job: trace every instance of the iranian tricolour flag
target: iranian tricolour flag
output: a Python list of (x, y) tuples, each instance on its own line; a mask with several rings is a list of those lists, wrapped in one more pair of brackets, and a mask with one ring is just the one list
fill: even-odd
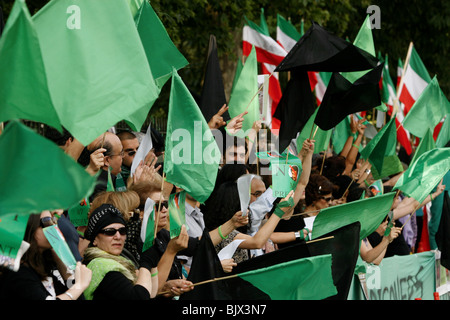
[[(388, 54), (385, 57), (385, 63), (383, 71), (382, 83), (382, 87), (381, 92), (382, 100), (388, 108), (388, 114), (391, 115), (394, 108), (394, 102), (396, 98), (396, 91), (392, 80), (389, 73), (388, 58)], [(403, 108), (403, 104), (400, 104), (400, 110), (396, 114), (395, 122), (397, 129), (397, 139), (399, 143), (403, 146), (408, 155), (410, 155), (412, 151), (409, 132), (401, 125), (404, 117)]]
[(430, 76), (421, 59), (414, 47), (412, 47), (410, 59), (403, 77), (403, 84), (400, 84), (399, 90), (400, 92), (399, 99), (404, 105), (404, 114), (406, 115), (409, 111), (414, 103), (419, 97), (422, 92), (431, 80)]
[[(278, 74), (272, 73), (281, 62), (287, 54), (286, 50), (270, 36), (265, 19), (263, 10), (261, 10), (261, 22), (259, 26), (246, 18), (247, 23), (244, 27), (243, 32), (243, 55), (248, 56), (251, 51), (252, 45), (255, 47), (257, 55), (257, 61), (261, 63), (261, 67), (263, 74), (273, 74), (269, 80), (269, 92), (272, 117), (280, 100), (282, 93), (278, 78)], [(280, 122), (277, 118), (272, 118), (272, 123), (271, 128), (276, 132), (280, 126)]]

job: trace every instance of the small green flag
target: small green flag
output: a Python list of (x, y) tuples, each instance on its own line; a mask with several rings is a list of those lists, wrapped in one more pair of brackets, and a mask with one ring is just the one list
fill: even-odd
[(170, 229), (170, 237), (173, 238), (177, 237), (180, 234), (182, 225), (186, 225), (185, 220), (185, 207), (186, 191), (182, 191), (177, 193), (169, 195), (169, 206), (168, 211), (169, 209)]
[(314, 220), (312, 232), (312, 239), (316, 239), (326, 234), (339, 228), (358, 221), (361, 223), (360, 240), (365, 238), (378, 228), (383, 219), (390, 212), (395, 194), (395, 192), (391, 192), (380, 196), (357, 200), (352, 202), (326, 208), (320, 211)]
[(237, 81), (233, 88), (228, 105), (229, 107), (228, 111), (231, 118), (233, 118), (247, 110), (249, 112), (244, 117), (242, 128), (235, 135), (243, 138), (248, 130), (252, 128), (254, 122), (260, 119), (260, 112), (258, 94), (258, 70), (256, 54), (256, 50), (254, 46), (252, 46), (252, 50), (247, 58), (243, 67), (239, 74)]
[(397, 182), (393, 190), (399, 189), (409, 197), (411, 197), (421, 203), (438, 184), (441, 179), (447, 174), (450, 169), (450, 148), (436, 148), (422, 154), (402, 175)]
[[(375, 49), (372, 32), (371, 24), (369, 15), (367, 15), (353, 43), (357, 47), (364, 50), (370, 54), (375, 57), (376, 56)], [(341, 72), (342, 76), (348, 80), (349, 82), (353, 83), (367, 73), (370, 70), (363, 70), (365, 71), (347, 72)]]
[(334, 133), (332, 129), (324, 131), (314, 123), (315, 118), (320, 107), (317, 107), (309, 119), (298, 136), (296, 140), (297, 148), (299, 150), (302, 148), (303, 142), (311, 136), (311, 139), (316, 141), (314, 148), (314, 153), (316, 154), (328, 150), (332, 133)]
[(289, 153), (289, 157), (284, 159), (280, 158), (275, 158), (270, 161), (270, 166), (272, 174), (272, 188), (274, 197), (279, 197), (283, 198), (287, 196), (290, 191), (295, 190), (302, 171), (302, 164), (300, 159), (293, 155)]
[(423, 91), (417, 100), (406, 115), (402, 123), (405, 129), (406, 129), (412, 134), (418, 137), (422, 138), (426, 135), (426, 130), (429, 129), (433, 132), (436, 125), (443, 119), (446, 114), (450, 113), (450, 103), (440, 88), (436, 75)]
[(133, 130), (140, 131), (150, 109), (159, 94), (159, 90), (154, 81), (145, 52), (128, 4), (123, 0), (69, 0), (65, 1), (50, 1), (32, 17), (39, 39), (49, 87), (54, 106), (63, 126), (85, 146), (119, 121), (126, 120)]
[(353, 135), (350, 128), (350, 119), (347, 115), (332, 131), (331, 140), (333, 146), (333, 150), (338, 154), (342, 151), (349, 136)]
[(89, 203), (88, 198), (84, 198), (83, 200), (79, 202), (68, 210), (68, 215), (70, 218), (71, 223), (76, 227), (81, 226), (87, 226), (90, 207)]
[(41, 46), (27, 7), (24, 0), (16, 0), (14, 4), (4, 29), (0, 42), (0, 87), (0, 122), (15, 119), (25, 119), (44, 123), (61, 131), (61, 127), (59, 118), (54, 108), (47, 81), (46, 72), (41, 51)]
[(379, 179), (375, 181), (369, 186), (369, 188), (375, 197), (383, 194), (384, 192), (384, 187), (383, 182), (381, 179)]
[(155, 81), (159, 88), (162, 88), (166, 82), (172, 75), (172, 68), (174, 67), (178, 70), (188, 65), (188, 62), (184, 56), (178, 50), (170, 38), (164, 26), (148, 1), (143, 1), (141, 6), (135, 17), (138, 32), (145, 50), (152, 74)]
[[(29, 216), (29, 215), (8, 214), (0, 215), (0, 261), (2, 261), (1, 265), (10, 269), (17, 271), (20, 265), (20, 249), (23, 245), (23, 240)], [(29, 248), (29, 244), (26, 248)]]
[(221, 154), (213, 135), (204, 118), (200, 109), (175, 69), (173, 69), (172, 82), (169, 104), (166, 139), (165, 146), (164, 169), (167, 181), (185, 190), (195, 199), (201, 203), (208, 199), (215, 185)]
[(396, 153), (396, 147), (397, 143), (395, 119), (394, 116), (375, 136), (366, 146), (365, 148), (361, 150), (361, 158), (368, 160), (372, 164), (373, 176), (376, 180), (402, 171), (403, 168), (399, 159)]
[(337, 290), (333, 282), (331, 265), (332, 263), (332, 254), (322, 255), (294, 260), (268, 267), (250, 271), (238, 274), (239, 277), (248, 282), (267, 294), (273, 300), (320, 300), (337, 294)]
[(114, 192), (115, 190), (115, 189), (112, 178), (111, 173), (111, 168), (109, 165), (108, 170), (107, 188), (106, 191), (109, 192)]
[(95, 185), (95, 178), (88, 174), (81, 165), (77, 163), (60, 148), (51, 141), (41, 136), (18, 121), (9, 121), (0, 137), (0, 175), (2, 179), (0, 186), (0, 217), (7, 213), (22, 214), (38, 213), (44, 210), (65, 209), (72, 207), (84, 198), (92, 193)]
[(144, 214), (142, 220), (141, 234), (140, 234), (143, 245), (142, 252), (146, 251), (149, 248), (153, 246), (155, 237), (155, 203), (151, 198), (147, 198), (144, 209)]
[(420, 143), (415, 151), (413, 158), (410, 163), (410, 165), (414, 163), (422, 154), (435, 148), (436, 148), (436, 144), (433, 137), (433, 134), (430, 129), (427, 129), (427, 130), (424, 137), (420, 139)]
[(61, 260), (70, 270), (74, 271), (76, 266), (77, 261), (75, 259), (72, 252), (69, 247), (62, 233), (56, 224), (48, 227), (43, 228), (44, 235), (47, 239), (55, 252)]

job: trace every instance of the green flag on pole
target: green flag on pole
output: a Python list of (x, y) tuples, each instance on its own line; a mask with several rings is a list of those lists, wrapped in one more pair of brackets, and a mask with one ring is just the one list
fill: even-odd
[(85, 146), (119, 121), (126, 120), (133, 130), (140, 131), (148, 113), (159, 93), (151, 72), (146, 55), (128, 4), (123, 0), (70, 0), (66, 1), (50, 1), (32, 18), (39, 38), (49, 87), (54, 106), (63, 126)]
[(152, 74), (159, 88), (162, 88), (172, 74), (172, 67), (174, 67), (178, 70), (188, 65), (188, 62), (184, 56), (178, 50), (170, 38), (164, 26), (148, 1), (143, 1), (143, 2), (138, 12), (135, 17), (138, 32), (145, 50)]
[(176, 237), (180, 234), (182, 225), (186, 225), (185, 220), (185, 207), (186, 191), (182, 191), (171, 195), (170, 194), (168, 204), (170, 227), (170, 237), (172, 238)]
[(312, 231), (312, 239), (316, 239), (326, 234), (339, 228), (358, 221), (361, 223), (360, 240), (365, 238), (378, 228), (384, 217), (386, 217), (391, 209), (395, 193), (395, 191), (378, 196), (354, 201), (336, 206), (329, 207), (321, 210), (314, 220)]
[(433, 131), (436, 125), (443, 119), (446, 114), (450, 113), (450, 103), (442, 91), (437, 80), (436, 75), (423, 91), (417, 100), (406, 115), (402, 123), (404, 127), (412, 134), (418, 137), (422, 138), (425, 136), (427, 128)]
[(143, 243), (142, 253), (149, 248), (153, 246), (155, 235), (156, 230), (155, 229), (155, 203), (151, 198), (147, 198), (144, 209), (144, 214), (142, 220), (142, 224), (140, 236)]
[(233, 88), (228, 105), (229, 107), (228, 111), (231, 118), (233, 118), (242, 113), (248, 111), (244, 118), (242, 129), (237, 132), (236, 136), (243, 138), (248, 130), (252, 128), (254, 122), (260, 119), (258, 92), (258, 70), (255, 47), (252, 47), (252, 50), (247, 58), (243, 67), (239, 74), (237, 81)]
[(334, 151), (338, 154), (342, 151), (348, 138), (348, 137), (353, 136), (350, 125), (350, 120), (349, 116), (346, 116), (332, 131), (331, 140), (333, 148)]
[(447, 174), (450, 169), (450, 148), (436, 148), (422, 154), (402, 175), (397, 182), (393, 190), (399, 189), (409, 197), (411, 197), (421, 203), (438, 184), (441, 179)]
[(77, 163), (60, 148), (51, 141), (41, 136), (18, 121), (12, 120), (0, 136), (0, 175), (2, 179), (0, 186), (0, 217), (6, 214), (23, 214), (38, 213), (44, 210), (67, 209), (75, 205), (85, 197), (92, 193), (95, 185), (95, 178), (87, 173), (82, 166)]
[(47, 81), (46, 72), (41, 51), (41, 46), (27, 7), (24, 0), (16, 0), (14, 4), (0, 39), (0, 84), (0, 122), (15, 119), (22, 119), (35, 121), (44, 123), (61, 131), (62, 130), (59, 118), (54, 108)]
[(331, 136), (333, 131), (332, 129), (328, 130), (323, 130), (314, 123), (314, 121), (320, 107), (319, 105), (309, 119), (296, 139), (297, 149), (298, 150), (302, 149), (303, 142), (311, 137), (312, 140), (315, 140), (314, 152), (315, 154), (319, 153), (323, 151), (327, 151), (329, 147)]
[(441, 148), (446, 146), (446, 145), (450, 140), (450, 113), (448, 113), (444, 121), (440, 130), (437, 138), (435, 144), (436, 142), (436, 147)]
[(420, 139), (420, 143), (415, 151), (413, 158), (410, 163), (410, 165), (414, 163), (422, 154), (435, 148), (436, 148), (436, 144), (433, 137), (433, 134), (430, 129), (427, 129), (427, 130), (424, 137)]
[(272, 158), (270, 161), (270, 167), (272, 174), (272, 184), (273, 196), (282, 198), (286, 197), (289, 192), (295, 189), (298, 183), (302, 170), (302, 164), (300, 159), (294, 155), (290, 154), (287, 158), (288, 153), (285, 153), (286, 157), (282, 158)]
[(215, 185), (221, 154), (213, 135), (204, 118), (200, 109), (175, 69), (173, 69), (172, 82), (169, 104), (166, 139), (165, 146), (164, 169), (167, 181), (185, 190), (195, 199), (201, 203), (208, 199)]
[(326, 254), (313, 257), (303, 258), (283, 263), (268, 267), (241, 273), (237, 275), (242, 279), (249, 282), (256, 287), (267, 294), (273, 300), (320, 300), (338, 294), (333, 281), (331, 268), (332, 258), (331, 254)]
[(403, 168), (399, 159), (396, 153), (396, 143), (397, 145), (396, 131), (395, 118), (392, 118), (375, 136), (366, 146), (365, 148), (361, 150), (361, 158), (368, 160), (372, 165), (373, 175), (374, 179), (377, 179), (401, 172)]

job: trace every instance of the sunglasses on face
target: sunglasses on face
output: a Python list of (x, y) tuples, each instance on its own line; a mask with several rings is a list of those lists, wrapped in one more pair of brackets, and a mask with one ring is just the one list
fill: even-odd
[(43, 228), (58, 224), (56, 218), (52, 217), (44, 217), (40, 219), (40, 226)]
[(120, 235), (126, 235), (127, 230), (126, 227), (122, 227), (118, 229), (112, 228), (107, 228), (100, 231), (99, 233), (101, 233), (107, 236), (114, 236), (118, 231)]
[(320, 199), (322, 199), (326, 201), (327, 202), (333, 201), (333, 197), (320, 197)]
[(155, 205), (157, 209), (160, 207), (162, 209), (164, 206), (167, 210), (168, 208), (168, 201), (159, 201), (161, 202), (156, 202)]

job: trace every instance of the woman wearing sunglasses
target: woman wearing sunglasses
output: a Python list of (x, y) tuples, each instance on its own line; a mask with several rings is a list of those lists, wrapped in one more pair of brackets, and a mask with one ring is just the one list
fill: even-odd
[(311, 212), (308, 216), (316, 216), (321, 209), (327, 208), (332, 205), (333, 197), (332, 193), (337, 188), (332, 182), (322, 175), (316, 174), (312, 174), (306, 187), (305, 192), (305, 199), (306, 207), (304, 212)]
[(56, 224), (56, 220), (52, 216), (50, 211), (44, 211), (40, 214), (30, 214), (24, 236), (24, 241), (30, 244), (29, 248), (22, 257), (20, 269), (16, 272), (12, 271), (5, 271), (0, 278), (0, 300), (10, 299), (19, 300), (76, 300), (82, 297), (83, 292), (88, 286), (91, 279), (92, 272), (85, 266), (78, 262), (75, 270), (75, 282), (72, 286), (72, 275), (55, 253), (45, 235), (43, 229)]
[(85, 291), (85, 297), (89, 300), (147, 300), (155, 297), (158, 286), (157, 268), (146, 261), (150, 261), (145, 255), (149, 250), (143, 253), (139, 262), (140, 268), (136, 271), (136, 265), (130, 260), (121, 255), (124, 247), (127, 232), (126, 227), (126, 222), (119, 210), (112, 205), (108, 204), (103, 204), (97, 208), (91, 213), (85, 235), (86, 239), (90, 241), (89, 247), (85, 250), (83, 261), (92, 272), (92, 279), (89, 286)]

